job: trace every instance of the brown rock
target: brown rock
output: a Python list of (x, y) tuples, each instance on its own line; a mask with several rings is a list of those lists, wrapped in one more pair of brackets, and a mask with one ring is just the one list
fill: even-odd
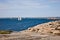
[(52, 33), (55, 35), (60, 35), (60, 31), (58, 30), (56, 30)]
[(43, 33), (48, 34), (49, 33), (53, 34), (60, 35), (60, 21), (52, 21), (54, 22), (43, 23), (45, 24), (40, 24), (34, 27), (27, 29), (31, 32)]
[(57, 30), (60, 30), (60, 27), (57, 27)]

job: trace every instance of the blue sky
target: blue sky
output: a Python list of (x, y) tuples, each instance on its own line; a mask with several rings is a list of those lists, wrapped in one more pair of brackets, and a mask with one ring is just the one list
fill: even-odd
[(0, 0), (0, 17), (19, 17), (17, 16), (24, 17), (56, 17), (56, 16), (60, 17), (60, 0)]

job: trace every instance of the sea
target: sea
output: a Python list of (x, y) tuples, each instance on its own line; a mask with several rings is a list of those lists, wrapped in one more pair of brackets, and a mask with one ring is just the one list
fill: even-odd
[(51, 20), (46, 18), (21, 18), (21, 20), (18, 20), (18, 18), (0, 18), (0, 30), (7, 30), (16, 31), (20, 31), (28, 29), (29, 27), (33, 27), (39, 24), (41, 24), (53, 21), (55, 20)]

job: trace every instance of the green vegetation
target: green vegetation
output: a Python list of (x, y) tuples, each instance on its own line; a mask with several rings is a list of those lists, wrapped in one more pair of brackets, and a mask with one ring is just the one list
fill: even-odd
[(0, 34), (9, 34), (14, 31), (4, 30), (0, 30)]

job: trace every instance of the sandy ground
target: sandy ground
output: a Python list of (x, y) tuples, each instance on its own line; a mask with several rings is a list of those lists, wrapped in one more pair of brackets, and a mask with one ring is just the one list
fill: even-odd
[(1, 40), (60, 40), (60, 36), (56, 36), (48, 35), (42, 35), (38, 33), (34, 33), (30, 32), (31, 33), (27, 32), (18, 32), (18, 33), (6, 34), (2, 35), (4, 36), (1, 35), (0, 36), (1, 36), (0, 39)]

